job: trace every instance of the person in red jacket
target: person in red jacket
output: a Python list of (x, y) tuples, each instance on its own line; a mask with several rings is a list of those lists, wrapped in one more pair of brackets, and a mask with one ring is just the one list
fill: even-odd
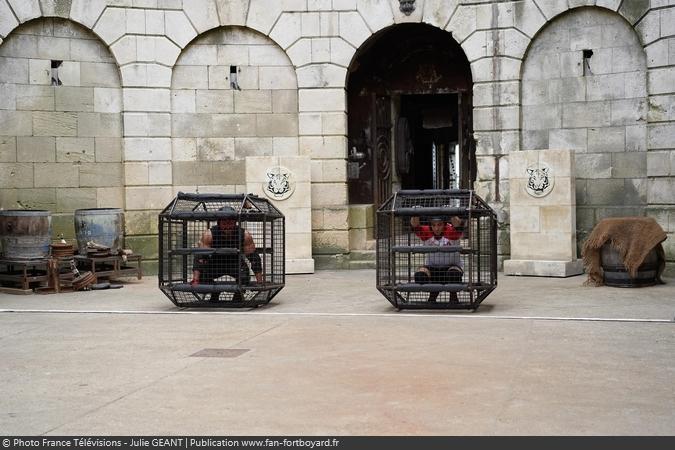
[[(433, 252), (427, 254), (425, 264), (419, 267), (414, 275), (415, 282), (420, 284), (435, 283), (461, 283), (463, 274), (463, 263), (458, 252)], [(419, 217), (412, 217), (410, 221), (413, 231), (425, 246), (458, 246), (464, 233), (458, 229), (464, 224), (461, 218), (454, 216), (448, 224), (443, 217), (432, 217), (429, 225), (421, 225)], [(428, 301), (435, 302), (439, 292), (431, 292)], [(450, 292), (450, 299), (453, 303), (458, 301), (457, 292)]]

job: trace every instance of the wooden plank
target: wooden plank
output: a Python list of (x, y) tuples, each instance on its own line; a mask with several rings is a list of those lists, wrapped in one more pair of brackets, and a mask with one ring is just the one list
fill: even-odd
[(33, 290), (31, 289), (9, 288), (11, 287), (0, 287), (0, 293), (4, 293), (18, 295), (28, 295), (33, 294)]

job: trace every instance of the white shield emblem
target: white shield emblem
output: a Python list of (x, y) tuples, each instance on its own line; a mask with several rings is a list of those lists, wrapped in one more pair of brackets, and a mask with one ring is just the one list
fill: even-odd
[(282, 166), (274, 166), (266, 170), (266, 180), (263, 184), (263, 190), (268, 197), (275, 200), (284, 200), (290, 197), (293, 193), (295, 189), (295, 180), (292, 171)]

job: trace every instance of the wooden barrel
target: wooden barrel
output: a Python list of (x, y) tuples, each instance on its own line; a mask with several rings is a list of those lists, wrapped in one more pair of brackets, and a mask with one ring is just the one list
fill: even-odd
[(0, 242), (2, 246), (4, 258), (12, 260), (16, 259), (21, 260), (45, 258), (49, 256), (51, 233), (51, 212), (44, 210), (5, 210), (0, 212)]
[(635, 278), (630, 278), (619, 252), (613, 248), (608, 244), (604, 244), (601, 250), (601, 258), (604, 275), (604, 283), (606, 286), (619, 287), (643, 287), (657, 285), (658, 257), (655, 248), (648, 253), (643, 262), (639, 267)]
[(112, 253), (116, 253), (123, 248), (124, 216), (122, 209), (114, 208), (94, 208), (90, 209), (79, 209), (75, 211), (74, 218), (74, 224), (79, 253), (83, 254), (86, 250), (88, 242), (93, 242), (99, 245), (110, 248)]

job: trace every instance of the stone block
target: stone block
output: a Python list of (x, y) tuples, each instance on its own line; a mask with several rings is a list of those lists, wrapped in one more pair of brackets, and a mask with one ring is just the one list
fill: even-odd
[(666, 68), (658, 68), (652, 69), (647, 73), (648, 81), (647, 85), (649, 90), (649, 95), (665, 94), (669, 94), (673, 92), (672, 86), (675, 85), (675, 67), (671, 66)]
[(132, 35), (128, 35), (115, 42), (110, 48), (111, 51), (115, 57), (116, 61), (123, 65), (136, 61), (152, 61), (152, 58), (148, 59), (144, 57), (139, 58), (138, 45), (139, 40), (146, 39), (141, 37)]
[(299, 142), (297, 137), (273, 137), (273, 154), (276, 156), (297, 156), (299, 151)]
[(124, 143), (124, 153), (126, 161), (167, 161), (171, 160), (171, 138), (125, 138)]
[(197, 161), (197, 154), (196, 139), (190, 138), (172, 138), (172, 161)]
[(673, 204), (673, 192), (675, 192), (675, 179), (671, 178), (655, 178), (648, 181), (648, 202), (650, 205), (663, 204)]
[(121, 89), (115, 88), (93, 88), (94, 95), (94, 112), (113, 113), (119, 113), (122, 109), (122, 94)]
[(616, 153), (611, 155), (612, 159), (613, 172), (613, 176), (617, 178), (642, 178), (647, 176), (647, 152), (623, 152), (621, 153)]
[(296, 73), (293, 67), (290, 66), (278, 67), (263, 66), (259, 68), (259, 83), (260, 89), (296, 89), (298, 85), (296, 78)]
[(238, 113), (261, 113), (272, 112), (272, 91), (262, 90), (260, 91), (240, 91), (234, 92), (234, 111)]
[[(542, 260), (559, 260), (564, 261), (576, 258), (576, 241), (575, 234), (571, 232), (565, 233), (560, 232), (550, 233), (524, 233), (512, 231), (510, 236), (511, 244), (511, 255), (513, 259)], [(545, 246), (540, 245), (542, 242), (546, 242)]]
[(110, 63), (96, 63), (82, 62), (80, 65), (80, 83), (82, 86), (101, 87), (109, 87), (118, 88), (121, 86), (119, 74), (116, 64)]
[(311, 193), (312, 203), (313, 207), (342, 205), (347, 203), (347, 187), (346, 183), (312, 183), (312, 191)]
[(610, 126), (611, 120), (611, 103), (608, 101), (599, 101), (595, 102), (590, 102), (562, 104), (562, 127), (567, 128), (594, 127)]
[(289, 47), (294, 42), (302, 36), (302, 31), (301, 14), (297, 13), (282, 13), (280, 17), (274, 25), (269, 35), (271, 39), (284, 49)]
[(327, 38), (316, 38), (311, 40), (311, 61), (314, 63), (324, 63), (331, 62), (331, 52), (330, 43), (331, 39)]
[(298, 119), (297, 114), (256, 114), (257, 128), (257, 136), (286, 136), (293, 137), (298, 135)]
[(300, 39), (287, 49), (286, 48), (286, 52), (291, 61), (294, 66), (299, 67), (303, 66), (312, 62), (312, 56), (311, 39), (307, 38), (302, 38), (304, 39)]
[(70, 87), (62, 86), (54, 90), (55, 94), (55, 109), (59, 111), (79, 111), (92, 112), (94, 109), (94, 92), (93, 88), (81, 87)]
[(675, 136), (675, 124), (669, 123), (662, 124), (657, 124), (649, 125), (647, 129), (648, 147), (650, 150), (661, 149), (669, 149), (673, 147), (672, 143), (674, 142)]
[(0, 163), (0, 188), (6, 189), (9, 188), (32, 188), (33, 186), (34, 177), (33, 164), (31, 163)]
[(196, 141), (197, 159), (201, 161), (222, 161), (234, 159), (235, 151), (235, 138), (197, 138)]
[[(214, 114), (184, 114), (174, 113), (172, 116), (172, 136), (177, 137), (209, 137), (214, 135), (214, 127), (213, 125), (214, 119)], [(223, 130), (224, 133), (228, 133), (231, 129)]]
[(183, 3), (183, 10), (199, 33), (218, 27), (220, 25), (219, 20), (218, 11), (215, 2), (211, 0), (196, 0)]
[(312, 231), (312, 254), (325, 254), (348, 253), (349, 249), (349, 235), (347, 230), (334, 230), (324, 231)]
[(165, 89), (125, 88), (123, 91), (123, 98), (125, 111), (145, 111), (168, 112), (171, 110), (171, 105), (170, 90)]
[[(644, 99), (629, 99), (627, 100), (615, 100), (611, 102), (611, 123), (614, 126), (629, 125), (634, 125), (644, 123), (647, 118), (647, 101)], [(654, 110), (651, 107), (650, 112)]]
[(330, 37), (330, 47), (331, 51), (330, 56), (330, 62), (338, 65), (344, 67), (348, 67), (350, 64), (356, 50), (353, 46), (346, 42), (344, 39), (340, 38)]
[(239, 185), (245, 183), (245, 176), (244, 161), (240, 160), (238, 161), (221, 161), (212, 163), (212, 169), (209, 180), (210, 184), (229, 185)]
[(177, 43), (181, 48), (185, 48), (187, 44), (193, 40), (198, 34), (186, 16), (183, 11), (165, 11), (165, 26), (166, 34), (172, 41)]
[(95, 137), (95, 142), (96, 162), (118, 162), (122, 161), (122, 138), (116, 137)]
[(236, 159), (242, 159), (253, 156), (271, 156), (273, 152), (273, 142), (272, 138), (253, 137), (249, 138), (234, 138), (234, 155)]
[(310, 88), (339, 87), (344, 86), (346, 75), (346, 69), (329, 63), (325, 64), (314, 64), (297, 69), (297, 85), (302, 88)]
[(587, 179), (588, 193), (588, 200), (590, 204), (597, 205), (621, 205), (624, 201), (624, 179)]
[(79, 187), (79, 165), (74, 163), (46, 163), (35, 165), (34, 169), (35, 173), (35, 187)]
[(209, 74), (206, 66), (192, 66), (176, 65), (173, 70), (172, 87), (174, 89), (209, 89)]
[[(78, 117), (76, 113), (62, 112), (36, 112), (32, 112), (32, 122), (33, 134), (36, 136), (73, 136), (77, 135), (77, 121)], [(20, 133), (11, 133), (15, 135)]]
[(94, 27), (94, 32), (105, 41), (108, 45), (120, 38), (126, 32), (126, 9), (114, 8), (106, 8)]
[(0, 136), (0, 163), (12, 162), (16, 162), (17, 153), (16, 155), (17, 147), (16, 142), (17, 138), (13, 136)]
[(17, 137), (17, 162), (33, 162), (37, 163), (50, 162), (55, 162), (55, 138), (51, 137)]
[(510, 212), (511, 216), (510, 228), (511, 232), (517, 232), (536, 233), (541, 231), (541, 222), (540, 213), (541, 207), (535, 206), (518, 205), (516, 208), (515, 205)]
[(98, 204), (96, 196), (97, 194), (96, 189), (92, 188), (56, 188), (57, 206), (57, 212), (72, 212), (77, 209), (88, 208), (96, 208)]
[[(49, 60), (35, 59), (30, 59), (28, 62), (28, 77), (31, 85), (50, 85), (51, 81), (51, 63)], [(0, 75), (2, 75), (3, 68), (0, 65)], [(12, 70), (11, 65), (9, 68), (5, 68), (5, 70)], [(21, 71), (22, 67), (19, 66), (18, 70)], [(7, 79), (4, 76), (3, 79)], [(23, 84), (25, 81), (21, 81)], [(7, 58), (6, 61), (10, 59)]]
[(144, 186), (149, 184), (148, 162), (127, 162), (124, 164), (125, 184), (127, 186), (140, 185)]
[(277, 113), (297, 113), (298, 109), (298, 99), (297, 90), (271, 90), (272, 112)]
[(112, 187), (124, 185), (122, 164), (118, 163), (84, 163), (80, 165), (79, 174), (81, 187)]
[(583, 260), (579, 259), (564, 261), (526, 260), (519, 259), (504, 260), (504, 275), (523, 276), (562, 277), (568, 277), (584, 274)]
[(647, 147), (647, 128), (646, 124), (639, 124), (641, 125), (626, 126), (626, 138), (625, 151), (646, 151)]
[(648, 180), (644, 178), (631, 179), (627, 178), (624, 181), (624, 205), (636, 205), (641, 206), (647, 204), (647, 194)]
[(561, 148), (572, 149), (578, 152), (586, 152), (587, 148), (587, 129), (582, 128), (580, 129), (552, 129), (549, 133), (549, 146), (552, 148)]
[(164, 17), (165, 12), (161, 10), (154, 10), (146, 9), (145, 12), (145, 23), (146, 33), (150, 35), (165, 35), (165, 21)]
[(20, 206), (20, 209), (37, 209), (56, 210), (56, 191), (52, 188), (43, 188), (41, 189), (22, 189), (16, 190), (16, 203), (12, 207)]
[[(195, 111), (198, 113), (230, 113), (234, 111), (233, 92), (228, 90), (197, 90), (195, 100)], [(240, 94), (240, 92), (236, 92), (235, 95)]]
[[(6, 83), (29, 84), (29, 61), (36, 61), (34, 60), (4, 57), (0, 57), (0, 79)], [(34, 69), (37, 71), (42, 69), (45, 63), (40, 63), (39, 68)], [(41, 76), (40, 78), (41, 82), (43, 79)]]
[(217, 45), (217, 65), (223, 66), (240, 65), (246, 66), (255, 64), (250, 63), (249, 56), (249, 51), (254, 48), (244, 45)]
[(592, 154), (577, 154), (575, 158), (576, 160), (576, 176), (579, 178), (593, 179), (610, 178), (612, 177), (612, 163), (610, 154), (594, 153)]
[(255, 46), (248, 46), (248, 52), (249, 58), (248, 63), (242, 65), (261, 66), (279, 66), (290, 67), (290, 60), (284, 51), (276, 45), (257, 45)]
[(172, 163), (170, 162), (157, 161), (148, 163), (148, 185), (172, 185)]
[[(124, 187), (101, 187), (96, 189), (96, 199), (98, 208), (124, 208)], [(126, 215), (125, 218), (126, 221)]]
[(81, 86), (81, 62), (64, 61), (60, 67), (58, 73), (59, 79), (62, 83), (63, 86), (72, 86), (76, 87)]
[(621, 127), (610, 127), (604, 128), (588, 128), (588, 152), (625, 152), (625, 128)]
[(299, 112), (311, 112), (338, 111), (342, 112), (346, 111), (346, 98), (344, 89), (332, 89), (326, 88), (322, 89), (299, 89)]
[(217, 136), (233, 136), (237, 137), (254, 136), (258, 135), (256, 128), (256, 121), (252, 114), (214, 114), (212, 117), (214, 134), (217, 133)]
[(151, 235), (157, 233), (158, 227), (158, 211), (129, 211), (125, 213), (125, 231), (127, 235)]
[(338, 35), (339, 25), (339, 13), (335, 12), (321, 12), (320, 15), (320, 22), (321, 36), (330, 36), (330, 37)]
[(646, 153), (647, 176), (651, 177), (666, 176), (671, 175), (670, 152), (666, 151), (651, 151)]
[[(544, 105), (522, 106), (522, 125), (524, 130), (545, 130), (553, 128), (560, 128), (563, 126), (568, 127), (563, 123), (562, 116), (561, 105), (552, 105)], [(563, 108), (568, 105), (562, 105)]]
[(180, 90), (171, 90), (171, 109), (173, 113), (196, 113), (196, 90), (186, 90), (182, 89)]
[(0, 5), (0, 35), (5, 37), (15, 28), (19, 25), (19, 22), (17, 21), (8, 4), (3, 1)]
[[(675, 120), (675, 95), (665, 95), (661, 96), (653, 96), (649, 99), (648, 122), (662, 122)], [(643, 108), (646, 104), (644, 101), (642, 104)], [(641, 117), (644, 121), (644, 116)], [(633, 114), (634, 117), (637, 114)]]
[(356, 48), (358, 48), (365, 40), (371, 36), (371, 32), (361, 16), (358, 12), (341, 12), (339, 15), (339, 33), (342, 38)]
[(56, 140), (56, 162), (96, 162), (95, 142), (94, 138), (84, 138), (58, 137)]
[(103, 62), (112, 63), (114, 60), (108, 49), (103, 43), (102, 41), (91, 39), (72, 39), (70, 43), (71, 57), (73, 61), (86, 62)]
[(6, 86), (11, 86), (14, 90), (9, 95), (10, 99), (14, 101), (14, 106), (5, 109), (10, 109), (34, 111), (54, 111), (55, 107), (55, 89), (50, 86), (28, 85), (11, 85), (7, 84)]
[(127, 187), (125, 194), (125, 198), (126, 210), (159, 210), (164, 208), (171, 200), (174, 197), (173, 192), (171, 187)]
[(122, 134), (122, 119), (121, 114), (115, 113), (91, 113), (81, 112), (77, 114), (77, 135), (81, 137), (120, 137)]

